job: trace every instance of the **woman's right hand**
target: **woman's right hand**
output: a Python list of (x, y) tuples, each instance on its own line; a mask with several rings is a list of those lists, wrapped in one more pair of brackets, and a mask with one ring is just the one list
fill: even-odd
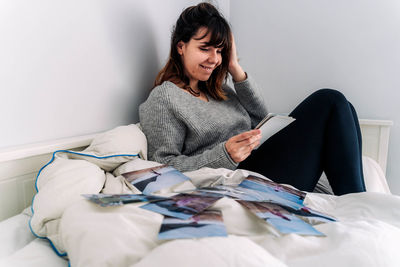
[(241, 162), (247, 158), (251, 154), (252, 150), (260, 144), (261, 135), (261, 131), (259, 129), (255, 129), (250, 131), (245, 132), (232, 137), (225, 143), (225, 147), (232, 160), (237, 163)]

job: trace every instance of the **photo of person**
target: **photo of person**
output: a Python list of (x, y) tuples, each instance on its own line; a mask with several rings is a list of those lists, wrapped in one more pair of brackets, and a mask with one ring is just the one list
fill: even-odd
[(174, 217), (182, 219), (188, 219), (211, 206), (221, 197), (202, 196), (187, 194), (179, 194), (168, 199), (159, 201), (141, 206), (141, 208), (159, 213), (167, 216)]
[(294, 209), (302, 209), (303, 205), (293, 201), (286, 199), (275, 193), (270, 192), (266, 192), (266, 190), (257, 190), (250, 188), (239, 186), (225, 186), (219, 185), (221, 186), (210, 187), (206, 187), (198, 189), (198, 191), (213, 193), (220, 194), (223, 196), (230, 197), (234, 199), (244, 200), (249, 201), (258, 201), (262, 202), (264, 201), (271, 202), (288, 206)]
[(306, 195), (306, 193), (295, 189), (288, 186), (276, 183), (260, 177), (253, 176), (249, 176), (239, 184), (239, 186), (252, 189), (269, 193), (275, 194), (283, 198), (297, 203), (302, 204)]
[(159, 232), (158, 239), (162, 240), (169, 239), (201, 238), (202, 237), (216, 237), (214, 236), (226, 237), (227, 235), (226, 229), (223, 220), (221, 211), (213, 210), (206, 210), (202, 212), (197, 214), (190, 218), (185, 220), (169, 217), (165, 217), (162, 224)]
[(218, 185), (220, 186), (210, 187), (205, 187), (198, 189), (198, 191), (208, 193), (220, 194), (222, 196), (231, 197), (229, 198), (251, 201), (264, 201), (268, 200), (272, 201), (272, 199), (271, 199), (262, 192), (253, 190), (247, 188), (234, 186), (228, 186)]
[(148, 195), (161, 190), (184, 182), (190, 179), (189, 178), (174, 168), (166, 165), (159, 166), (136, 171), (128, 172), (121, 175), (129, 182), (144, 194)]
[(326, 236), (317, 230), (311, 225), (302, 220), (289, 212), (278, 205), (272, 203), (262, 202), (238, 201), (242, 205), (247, 208), (258, 217), (264, 220), (275, 228), (280, 232), (284, 234), (297, 233), (295, 234), (305, 235)]
[(140, 194), (82, 194), (82, 196), (91, 201), (103, 207), (110, 206), (117, 206), (130, 203), (143, 202), (149, 202), (159, 200), (167, 199), (168, 198), (157, 196), (152, 196)]
[(289, 207), (285, 206), (280, 206), (285, 209), (289, 212), (301, 217), (303, 217), (311, 219), (315, 222), (319, 222), (323, 223), (328, 222), (333, 222), (337, 221), (335, 217), (319, 212), (304, 206), (300, 209), (299, 210), (293, 209)]

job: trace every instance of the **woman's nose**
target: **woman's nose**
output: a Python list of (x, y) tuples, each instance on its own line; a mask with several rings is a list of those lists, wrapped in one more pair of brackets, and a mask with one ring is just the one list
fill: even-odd
[(211, 63), (217, 63), (218, 61), (218, 53), (216, 52), (211, 52), (209, 56), (208, 61)]

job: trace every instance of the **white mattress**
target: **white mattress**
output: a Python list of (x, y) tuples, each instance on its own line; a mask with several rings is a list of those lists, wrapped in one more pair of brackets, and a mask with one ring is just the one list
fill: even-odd
[(31, 215), (30, 208), (28, 208), (20, 214), (0, 222), (0, 267), (15, 267), (19, 266), (24, 267), (42, 267), (46, 266), (59, 267), (67, 267), (69, 262), (57, 256), (47, 240), (35, 238), (28, 227), (28, 222)]

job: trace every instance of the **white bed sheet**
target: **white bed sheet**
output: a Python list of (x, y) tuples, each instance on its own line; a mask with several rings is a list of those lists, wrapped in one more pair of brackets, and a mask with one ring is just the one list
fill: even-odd
[(0, 223), (0, 267), (45, 267), (49, 266), (56, 267), (67, 267), (69, 262), (57, 256), (53, 250), (50, 244), (47, 240), (36, 238), (31, 232), (28, 226), (28, 222), (31, 216), (31, 211), (29, 207), (19, 214), (1, 222)]
[(0, 222), (0, 259), (9, 256), (18, 250), (22, 248), (35, 239), (28, 227), (28, 221), (31, 215), (30, 208), (26, 208), (22, 213), (8, 219)]

